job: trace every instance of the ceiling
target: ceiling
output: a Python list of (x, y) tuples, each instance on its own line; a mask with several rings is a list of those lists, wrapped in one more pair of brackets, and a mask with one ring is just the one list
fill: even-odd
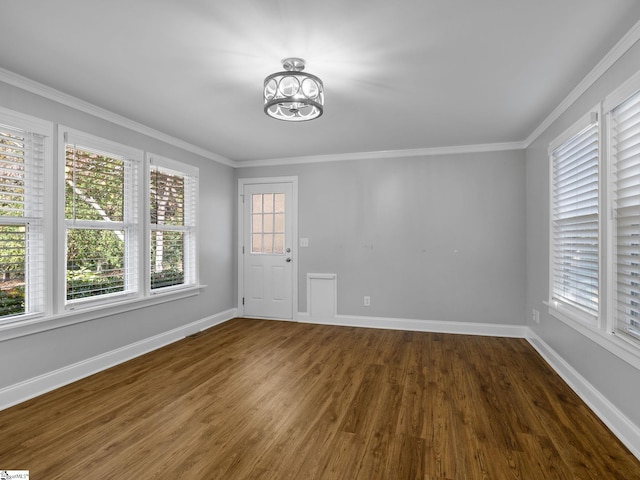
[[(640, 18), (639, 0), (326, 0), (322, 2), (303, 0), (111, 0), (104, 2), (81, 0), (31, 0), (5, 2), (0, 33), (0, 67), (44, 84), (236, 162), (297, 157), (523, 142)], [(291, 123), (271, 119), (263, 113), (262, 89), (264, 77), (281, 69), (281, 59), (293, 56), (305, 58), (308, 72), (323, 78), (326, 99), (324, 116), (311, 122)]]

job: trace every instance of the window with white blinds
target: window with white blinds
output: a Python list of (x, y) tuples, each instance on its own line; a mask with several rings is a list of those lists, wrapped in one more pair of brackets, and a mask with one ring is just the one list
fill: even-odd
[(552, 188), (552, 300), (578, 310), (580, 315), (588, 314), (587, 319), (593, 321), (597, 318), (599, 305), (599, 143), (599, 132), (597, 119), (589, 117), (588, 125), (553, 149), (551, 154), (553, 167)]
[(616, 331), (640, 341), (640, 91), (611, 111), (609, 118), (609, 137), (613, 180), (612, 191), (614, 218), (614, 296), (614, 327)]
[(66, 253), (66, 302), (71, 303), (92, 298), (134, 293), (138, 291), (138, 178), (139, 160), (124, 152), (124, 147), (81, 134), (66, 132), (65, 137), (64, 207), (66, 232), (65, 239)]
[(149, 198), (150, 202), (150, 288), (153, 290), (184, 285), (193, 285), (197, 282), (196, 264), (196, 210), (198, 177), (196, 168), (156, 156), (151, 156), (150, 163)]
[(44, 312), (45, 269), (44, 246), (44, 172), (46, 136), (13, 126), (3, 125), (3, 117), (0, 111), (0, 322), (12, 321), (13, 317)]
[[(149, 162), (144, 163), (146, 152), (58, 124), (58, 149), (52, 150), (53, 123), (0, 107), (0, 324), (3, 331), (31, 324), (34, 317), (62, 320), (69, 310), (88, 308), (88, 316), (93, 318), (92, 307), (100, 305), (95, 315), (112, 305), (120, 309), (130, 301), (144, 298), (149, 305), (152, 293), (166, 293), (162, 301), (177, 296), (191, 295), (198, 283), (197, 236), (198, 168), (148, 153)], [(39, 326), (47, 323), (38, 318)]]

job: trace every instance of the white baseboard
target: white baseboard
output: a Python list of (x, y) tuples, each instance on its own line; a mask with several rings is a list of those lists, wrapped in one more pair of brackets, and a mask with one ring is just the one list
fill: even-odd
[(526, 338), (527, 329), (526, 325), (513, 325), (444, 321), (424, 320), (344, 315), (337, 315), (332, 318), (324, 318), (320, 319), (311, 317), (305, 312), (299, 312), (297, 317), (300, 322), (342, 326), (399, 330), (439, 333), (464, 334), (473, 335), (507, 337), (512, 338)]
[(634, 456), (640, 460), (640, 427), (632, 422), (601, 393), (583, 377), (552, 348), (531, 330), (527, 331), (527, 340), (545, 360), (608, 427), (631, 452)]
[[(517, 338), (526, 338), (545, 360), (611, 430), (639, 460), (640, 458), (640, 428), (632, 422), (545, 342), (526, 326), (516, 325), (480, 324), (465, 322), (455, 322), (339, 315), (329, 319), (312, 318), (305, 312), (299, 312), (296, 319), (301, 322), (332, 325), (442, 333), (477, 335)], [(233, 308), (155, 336), (42, 375), (0, 390), (0, 410), (7, 408), (149, 352), (179, 340), (187, 336), (225, 322), (237, 316), (237, 309)]]
[(237, 316), (237, 309), (233, 308), (163, 333), (79, 362), (4, 388), (0, 390), (0, 410), (7, 408), (91, 375), (119, 364), (182, 339), (185, 337), (225, 322)]

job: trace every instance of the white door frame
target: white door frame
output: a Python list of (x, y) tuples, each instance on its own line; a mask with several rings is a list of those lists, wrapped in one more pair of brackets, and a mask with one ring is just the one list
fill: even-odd
[(242, 178), (238, 179), (237, 201), (238, 227), (237, 241), (238, 293), (237, 298), (238, 312), (238, 316), (244, 316), (244, 307), (243, 303), (244, 283), (243, 247), (244, 235), (243, 229), (244, 221), (243, 195), (245, 185), (264, 184), (289, 183), (292, 185), (292, 209), (291, 213), (292, 217), (292, 263), (292, 321), (298, 321), (298, 250), (299, 246), (298, 235), (298, 176), (282, 177)]

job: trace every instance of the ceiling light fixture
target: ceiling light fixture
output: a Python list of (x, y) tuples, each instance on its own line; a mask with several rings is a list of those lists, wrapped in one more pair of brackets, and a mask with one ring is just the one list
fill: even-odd
[(264, 81), (264, 112), (270, 117), (281, 120), (295, 122), (311, 120), (319, 117), (323, 114), (324, 98), (323, 82), (316, 76), (302, 72), (305, 67), (305, 60), (298, 58), (286, 58), (281, 62), (285, 71), (272, 74), (266, 77)]

